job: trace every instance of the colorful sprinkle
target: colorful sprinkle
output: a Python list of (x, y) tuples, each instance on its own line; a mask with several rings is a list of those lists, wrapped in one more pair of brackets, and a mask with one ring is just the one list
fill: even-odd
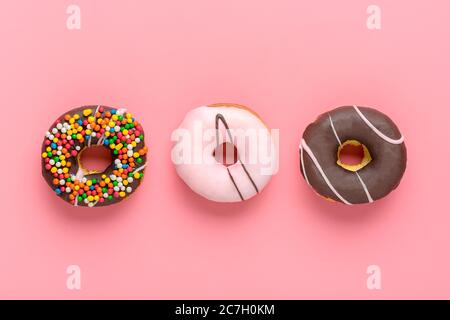
[[(73, 205), (86, 205), (90, 207), (95, 206), (98, 202), (106, 204), (115, 199), (127, 197), (138, 186), (132, 182), (143, 179), (142, 167), (143, 159), (147, 152), (147, 148), (143, 143), (142, 127), (130, 114), (122, 109), (107, 109), (100, 107), (86, 108), (81, 111), (66, 114), (59, 120), (54, 125), (46, 134), (41, 155), (43, 168), (49, 173), (56, 194), (65, 198)], [(114, 168), (111, 174), (92, 177), (91, 173), (84, 176), (84, 171), (74, 172), (72, 163), (78, 163), (80, 152), (92, 145), (106, 145), (113, 155)]]

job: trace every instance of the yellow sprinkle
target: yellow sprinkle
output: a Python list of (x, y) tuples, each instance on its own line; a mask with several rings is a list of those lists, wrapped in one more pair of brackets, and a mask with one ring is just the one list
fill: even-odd
[(61, 166), (64, 166), (62, 167), (66, 166), (66, 161), (64, 160), (61, 161)]
[(133, 142), (131, 143), (133, 147), (133, 148), (137, 146), (135, 145), (137, 145), (135, 141), (131, 141)]
[(128, 124), (129, 123), (132, 123), (132, 119), (130, 118), (131, 119), (127, 119)]
[(108, 131), (107, 131), (104, 133), (106, 137), (109, 137), (110, 136), (110, 132)]
[(52, 167), (51, 169), (51, 173), (56, 173), (57, 169), (56, 167)]
[(134, 158), (138, 158), (140, 156), (138, 152), (134, 152), (133, 155)]
[(95, 201), (98, 201), (99, 200), (99, 196), (97, 195), (95, 195), (94, 198)]
[(91, 196), (88, 196), (87, 198), (89, 202), (91, 202), (95, 199), (94, 198), (91, 194)]
[(122, 182), (124, 186), (127, 186), (128, 184), (128, 180), (123, 180), (123, 182)]
[(109, 127), (114, 128), (115, 124), (114, 122), (110, 121), (108, 124)]
[(58, 138), (55, 137), (53, 140), (53, 142), (56, 142), (54, 143), (58, 142)]
[(123, 148), (123, 144), (121, 143), (120, 143), (116, 145), (115, 148), (117, 150), (119, 150)]
[(111, 180), (109, 180), (111, 179), (107, 177), (105, 180), (105, 183), (108, 184), (109, 184)]
[(91, 116), (89, 117), (88, 118), (88, 122), (90, 123), (95, 122), (95, 117)]
[(92, 185), (92, 181), (91, 180), (87, 180), (86, 183), (87, 186), (91, 186)]
[(108, 177), (104, 174), (101, 176), (103, 180), (107, 178)]
[(68, 173), (69, 169), (66, 167), (62, 169), (63, 171), (63, 173)]
[(84, 109), (83, 111), (83, 115), (86, 117), (90, 115), (91, 113), (92, 115), (92, 110), (90, 109)]
[(79, 132), (76, 137), (77, 137), (78, 141), (79, 140), (83, 137), (82, 136)]
[(123, 173), (123, 168), (118, 169), (119, 172), (122, 173)]
[(48, 154), (47, 156), (47, 153), (43, 152), (45, 153), (42, 153), (42, 158), (47, 158)]
[(126, 193), (125, 195), (125, 192), (121, 191), (120, 193), (119, 191), (119, 196), (121, 197), (125, 197)]
[(114, 121), (117, 121), (118, 119), (118, 117), (115, 113), (112, 117), (113, 122)]
[(65, 156), (64, 155), (60, 155), (59, 158), (61, 160), (65, 160)]
[(90, 135), (92, 133), (90, 129), (88, 129), (85, 131), (87, 135)]
[(82, 125), (81, 127), (80, 125), (77, 129), (78, 132), (81, 132), (83, 129)]
[(72, 117), (76, 120), (78, 120), (80, 118), (79, 114), (76, 114)]
[(127, 135), (128, 134), (128, 130), (126, 129), (124, 129), (122, 133), (124, 134), (122, 135)]
[(134, 172), (134, 177), (135, 179), (139, 179), (140, 177), (139, 173), (137, 171), (135, 174)]
[(80, 187), (79, 185), (75, 185), (74, 189), (77, 191), (81, 188)]
[(67, 133), (68, 135), (72, 135), (72, 130), (68, 130)]
[(115, 144), (113, 143), (111, 143), (110, 146), (111, 149), (114, 149), (115, 148)]
[(74, 124), (75, 120), (74, 118), (70, 118), (69, 122), (70, 124)]
[(126, 113), (126, 117), (127, 119), (131, 119), (132, 117), (133, 116), (129, 113)]
[(47, 147), (46, 150), (48, 152), (52, 151), (51, 147)]

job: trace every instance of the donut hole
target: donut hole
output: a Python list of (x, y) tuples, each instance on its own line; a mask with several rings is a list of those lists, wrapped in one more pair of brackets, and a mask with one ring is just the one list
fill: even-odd
[(238, 159), (238, 156), (237, 149), (234, 144), (233, 144), (229, 142), (225, 142), (221, 144), (220, 144), (214, 149), (213, 154), (214, 157), (217, 162), (227, 167), (232, 165), (236, 163)]
[(112, 158), (111, 153), (106, 147), (102, 146), (92, 146), (86, 148), (81, 151), (79, 158), (79, 163), (80, 167), (84, 169), (90, 173), (96, 173), (103, 172), (110, 166), (112, 162)]
[(341, 163), (351, 166), (361, 164), (364, 157), (364, 151), (362, 146), (360, 145), (357, 146), (349, 144), (342, 148), (339, 154), (339, 158), (341, 162)]
[(354, 172), (360, 170), (368, 164), (370, 163), (372, 159), (369, 151), (365, 145), (356, 140), (346, 140), (343, 144), (339, 146), (337, 154), (337, 164), (346, 170)]

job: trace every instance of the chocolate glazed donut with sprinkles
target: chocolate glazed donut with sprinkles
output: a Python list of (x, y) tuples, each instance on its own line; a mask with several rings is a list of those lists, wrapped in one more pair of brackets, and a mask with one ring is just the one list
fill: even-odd
[[(320, 195), (329, 200), (340, 202), (349, 205), (373, 202), (384, 197), (398, 186), (406, 168), (407, 156), (404, 138), (395, 124), (388, 116), (372, 108), (353, 106), (345, 106), (334, 109), (319, 116), (316, 121), (310, 124), (304, 132), (300, 144), (300, 170), (307, 183)], [(361, 157), (360, 163), (348, 164), (341, 160), (341, 153), (348, 147), (359, 148)]]
[[(147, 162), (147, 148), (144, 141), (144, 132), (141, 125), (127, 110), (122, 108), (118, 109), (104, 106), (83, 106), (69, 111), (57, 119), (46, 134), (42, 147), (41, 161), (42, 165), (42, 174), (45, 180), (52, 189), (60, 198), (74, 206), (86, 206), (90, 207), (110, 205), (121, 201), (126, 198), (138, 188), (144, 176), (144, 172)], [(95, 146), (102, 146), (110, 150), (113, 162), (102, 172), (84, 169), (80, 161), (80, 156), (86, 150)]]

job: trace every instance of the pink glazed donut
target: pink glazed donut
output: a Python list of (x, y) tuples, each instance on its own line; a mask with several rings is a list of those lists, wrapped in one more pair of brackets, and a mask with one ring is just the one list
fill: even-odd
[(218, 202), (237, 202), (246, 200), (260, 193), (270, 180), (278, 168), (278, 143), (271, 131), (258, 115), (248, 108), (237, 104), (220, 103), (196, 108), (188, 112), (178, 129), (172, 135), (172, 139), (175, 143), (172, 153), (172, 158), (179, 176), (193, 191), (207, 199)]

